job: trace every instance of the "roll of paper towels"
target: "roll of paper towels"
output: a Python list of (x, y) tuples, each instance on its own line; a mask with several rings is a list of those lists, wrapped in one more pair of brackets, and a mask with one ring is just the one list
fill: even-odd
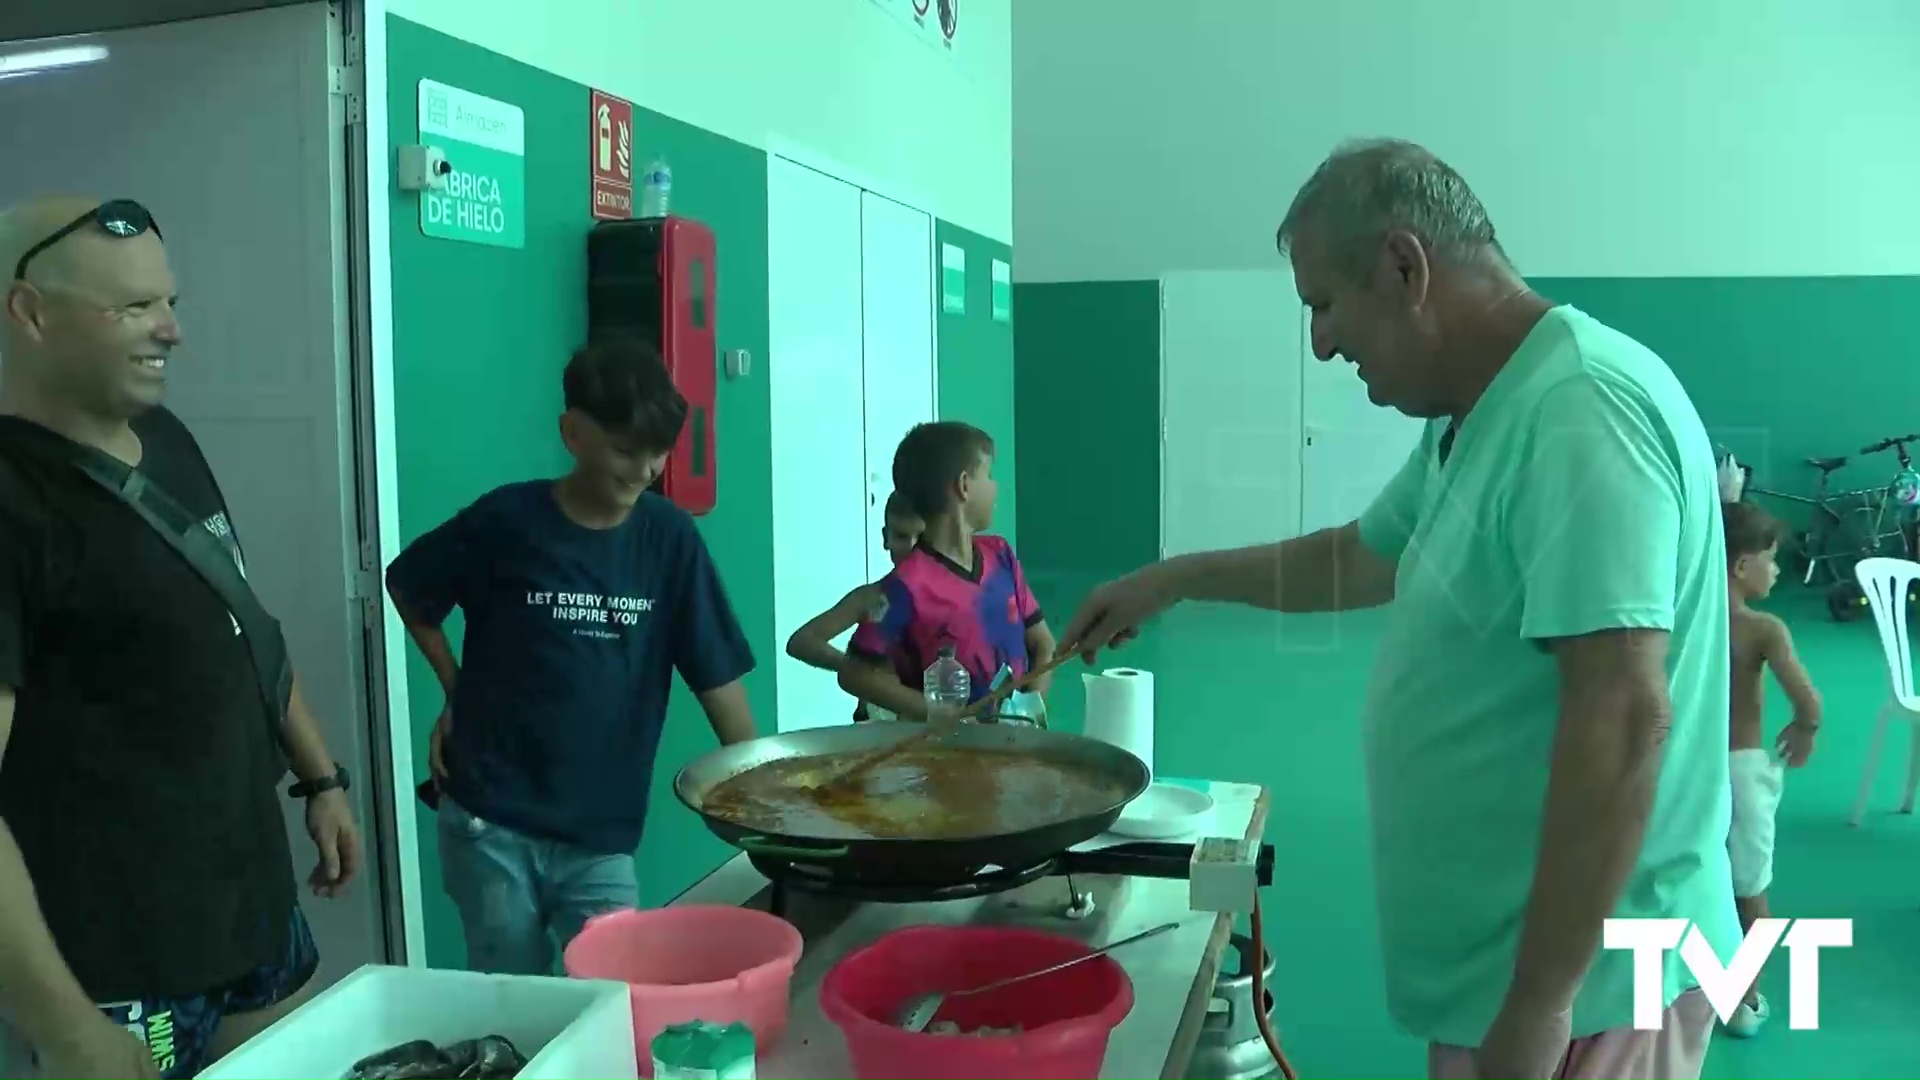
[(1150, 774), (1154, 768), (1154, 679), (1150, 672), (1129, 668), (1112, 668), (1099, 673), (1082, 675), (1086, 690), (1084, 734), (1128, 751), (1145, 763)]

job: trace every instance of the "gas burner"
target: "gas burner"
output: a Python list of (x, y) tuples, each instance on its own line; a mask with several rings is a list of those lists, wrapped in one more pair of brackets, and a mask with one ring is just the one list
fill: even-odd
[[(1091, 894), (1076, 887), (1071, 879), (1077, 874), (1105, 874), (1178, 880), (1188, 878), (1194, 844), (1136, 842), (1089, 850), (1075, 848), (1022, 869), (978, 868), (962, 876), (900, 877), (890, 873), (858, 874), (824, 861), (794, 861), (749, 852), (749, 861), (772, 885), (769, 912), (784, 916), (788, 888), (846, 901), (878, 903), (927, 903), (976, 898), (1015, 889), (1046, 877), (1066, 876), (1071, 898), (1061, 914), (1068, 919), (1083, 919), (1093, 915), (1096, 905)], [(1272, 845), (1261, 845), (1256, 856), (1257, 880), (1262, 887), (1271, 883), (1273, 858)]]
[(774, 903), (784, 907), (784, 889), (789, 887), (835, 898), (870, 903), (922, 903), (969, 899), (1011, 890), (1055, 873), (1060, 863), (1056, 858), (1022, 869), (983, 869), (963, 879), (936, 882), (890, 879), (869, 879), (845, 874), (818, 863), (794, 862), (750, 853), (749, 862), (775, 886)]

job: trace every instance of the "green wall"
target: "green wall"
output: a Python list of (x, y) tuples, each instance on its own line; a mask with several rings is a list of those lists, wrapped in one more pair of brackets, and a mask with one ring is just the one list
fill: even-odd
[[(498, 483), (563, 472), (567, 462), (556, 433), (562, 367), (585, 330), (585, 236), (588, 230), (587, 87), (512, 61), (401, 19), (389, 19), (390, 114), (395, 142), (414, 142), (418, 80), (429, 78), (518, 105), (526, 112), (527, 244), (521, 251), (426, 239), (418, 229), (415, 196), (393, 191), (392, 234), (395, 388), (401, 534), (410, 541)], [(709, 223), (718, 238), (716, 314), (720, 348), (768, 354), (766, 159), (764, 153), (636, 107), (636, 159), (663, 157), (674, 164), (676, 211)], [(716, 413), (720, 483), (717, 509), (699, 521), (760, 665), (746, 682), (761, 726), (771, 728), (774, 708), (770, 456), (767, 382), (760, 374), (720, 385)], [(642, 902), (664, 902), (722, 860), (728, 851), (674, 800), (667, 782), (679, 764), (713, 747), (712, 735), (693, 697), (677, 686), (661, 747), (646, 838), (638, 856)], [(419, 832), (430, 965), (457, 966), (465, 959), (456, 916), (440, 888), (434, 820), (427, 815)], [(443, 697), (429, 669), (414, 655), (408, 670), (418, 760)]]
[[(1531, 283), (1548, 297), (1575, 305), (1660, 352), (1684, 382), (1713, 437), (1755, 468), (1757, 485), (1793, 492), (1810, 490), (1806, 456), (1841, 456), (1887, 436), (1920, 431), (1920, 317), (1920, 277), (1825, 277), (1817, 278), (1539, 278)], [(1106, 577), (1158, 557), (1159, 298), (1155, 282), (1071, 282), (1018, 285), (1018, 425), (1023, 453), (1023, 554), (1032, 574)], [(1855, 487), (1889, 481), (1895, 462), (1884, 455), (1851, 466), (1839, 476)]]
[(994, 475), (1000, 486), (993, 531), (1017, 544), (1018, 440), (1014, 411), (1015, 391), (1014, 338), (1013, 323), (994, 321), (991, 310), (991, 264), (994, 259), (1010, 263), (1012, 251), (1007, 245), (941, 220), (936, 223), (936, 260), (943, 245), (955, 245), (966, 251), (965, 312), (949, 313), (940, 307), (936, 323), (939, 417), (966, 422), (984, 430), (995, 440), (996, 456)]
[(1118, 574), (1158, 558), (1160, 549), (1160, 301), (1157, 281), (1018, 284), (1014, 291), (1017, 320), (1016, 418), (1021, 446), (1023, 561), (1031, 578), (1043, 581), (1059, 575)]
[[(1545, 295), (1574, 305), (1641, 340), (1665, 358), (1686, 385), (1712, 436), (1755, 468), (1756, 484), (1796, 492), (1810, 491), (1811, 470), (1802, 463), (1806, 457), (1849, 455), (1879, 439), (1920, 431), (1920, 276), (1880, 277), (1634, 279), (1542, 278), (1532, 282)], [(1852, 486), (1883, 484), (1892, 479), (1895, 461), (1879, 454), (1837, 474)]]

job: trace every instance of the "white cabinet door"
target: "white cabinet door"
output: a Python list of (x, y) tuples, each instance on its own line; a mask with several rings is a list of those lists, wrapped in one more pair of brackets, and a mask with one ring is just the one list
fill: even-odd
[(1289, 270), (1186, 272), (1162, 279), (1162, 547), (1167, 556), (1276, 541), (1300, 532), (1301, 308)]
[(862, 192), (863, 325), (866, 513), (866, 568), (868, 579), (877, 579), (892, 568), (881, 539), (886, 499), (893, 489), (891, 463), (900, 440), (914, 425), (934, 419), (935, 384), (933, 222), (929, 214), (867, 192)]
[[(305, 5), (102, 34), (110, 58), (96, 65), (0, 81), (0, 145), (12, 149), (0, 174), (0, 206), (36, 194), (71, 192), (139, 199), (159, 221), (183, 296), (185, 342), (168, 367), (168, 404), (196, 434), (229, 502), (254, 586), (266, 607), (281, 620), (303, 689), (333, 752), (357, 781), (351, 793), (366, 836), (374, 837), (371, 731), (358, 586), (360, 563), (345, 290), (345, 123), (329, 90), (330, 19), (326, 4)], [(303, 885), (316, 853), (304, 827), (304, 803), (282, 802), (302, 900), (320, 950), (322, 986), (365, 963), (388, 960), (383, 901), (382, 859), (367, 858), (359, 881), (338, 900), (316, 900)]]
[[(769, 379), (776, 644), (782, 650), (790, 633), (867, 579), (865, 531), (867, 494), (863, 367), (862, 193), (859, 188), (776, 156), (769, 156)], [(832, 677), (782, 654), (776, 658), (777, 729), (786, 731), (848, 722), (854, 705)]]
[(1338, 358), (1324, 363), (1313, 358), (1306, 325), (1301, 329), (1302, 353), (1306, 358), (1302, 373), (1302, 412), (1303, 416), (1301, 518), (1303, 532), (1343, 525), (1358, 518), (1404, 463), (1425, 430), (1423, 422), (1372, 403), (1354, 365)]

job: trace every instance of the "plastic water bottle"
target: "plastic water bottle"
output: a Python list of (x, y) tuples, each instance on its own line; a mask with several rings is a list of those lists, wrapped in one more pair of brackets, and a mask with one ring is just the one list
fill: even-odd
[(923, 690), (930, 719), (941, 712), (957, 712), (965, 709), (971, 698), (970, 674), (956, 658), (956, 649), (952, 646), (943, 646), (938, 652), (936, 660), (926, 669), (923, 680)]
[(672, 172), (670, 166), (662, 160), (655, 160), (647, 166), (642, 176), (642, 187), (639, 217), (644, 218), (666, 217), (669, 213), (672, 184)]

